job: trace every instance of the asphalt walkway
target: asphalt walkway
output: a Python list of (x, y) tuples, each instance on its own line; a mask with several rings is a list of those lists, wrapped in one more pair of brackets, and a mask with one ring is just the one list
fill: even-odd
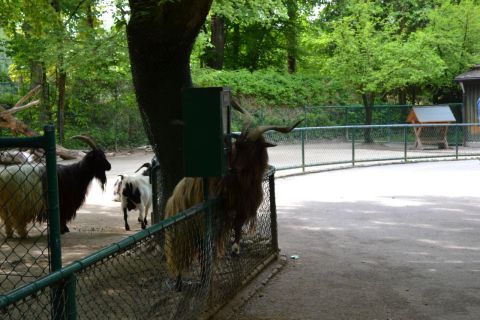
[(480, 194), (478, 186), (480, 179), (480, 162), (475, 160), (392, 165), (331, 171), (308, 175), (276, 179), (276, 188), (280, 247), (287, 258), (286, 265), (232, 315), (231, 319), (275, 319), (279, 320), (302, 319), (389, 319), (393, 320), (432, 319), (480, 319)]

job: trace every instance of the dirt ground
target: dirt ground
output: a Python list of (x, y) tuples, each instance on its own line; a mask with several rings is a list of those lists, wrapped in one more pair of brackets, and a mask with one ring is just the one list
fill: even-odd
[(107, 184), (104, 192), (95, 180), (91, 185), (85, 204), (77, 213), (77, 217), (68, 225), (71, 232), (61, 236), (62, 254), (63, 265), (65, 265), (105, 246), (137, 232), (141, 230), (140, 225), (137, 221), (138, 211), (131, 212), (128, 219), (131, 230), (126, 232), (124, 228), (123, 214), (120, 208), (120, 203), (113, 201), (113, 186), (118, 174), (133, 174), (136, 169), (146, 162), (150, 162), (153, 156), (152, 152), (138, 150), (133, 152), (123, 153), (108, 157), (112, 167), (111, 171), (107, 172)]
[[(480, 163), (476, 160), (393, 165), (333, 171), (276, 179), (276, 193), (281, 253), (288, 258), (286, 266), (239, 308), (232, 319), (276, 319), (280, 320), (301, 319), (389, 319), (393, 320), (404, 319), (480, 319), (480, 200), (477, 186), (480, 179)], [(92, 185), (86, 204), (78, 213), (77, 219), (70, 224), (70, 234), (62, 236), (64, 265), (141, 229), (134, 212), (128, 220), (133, 231), (125, 231), (119, 203), (112, 200), (113, 184), (118, 173), (131, 173), (143, 163), (151, 160), (153, 153), (141, 151), (133, 154), (111, 157), (112, 169), (108, 174), (107, 189), (103, 194), (97, 184)]]
[(342, 319), (374, 319), (395, 320), (438, 319), (453, 320), (480, 319), (480, 199), (477, 186), (480, 179), (480, 163), (476, 160), (408, 164), (341, 170), (280, 179), (276, 179), (276, 189), (280, 246), (287, 259), (286, 266), (236, 311), (230, 319), (274, 319), (278, 320), (307, 319), (337, 320)]

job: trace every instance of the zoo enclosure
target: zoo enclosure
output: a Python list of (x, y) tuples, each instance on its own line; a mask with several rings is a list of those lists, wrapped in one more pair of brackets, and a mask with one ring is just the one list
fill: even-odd
[[(258, 211), (256, 227), (244, 233), (241, 244), (242, 255), (234, 258), (221, 250), (230, 246), (230, 235), (220, 239), (216, 236), (221, 225), (221, 213), (218, 200), (211, 199), (137, 233), (64, 267), (55, 263), (50, 269), (40, 274), (38, 279), (2, 291), (0, 297), (0, 313), (3, 319), (78, 319), (118, 318), (129, 319), (180, 319), (207, 318), (228, 300), (263, 267), (278, 256), (274, 183), (274, 169), (270, 168), (263, 182), (264, 200)], [(184, 245), (195, 246), (198, 256), (183, 273), (182, 290), (176, 288), (175, 277), (169, 273), (166, 263), (166, 254), (169, 250), (169, 239), (180, 237), (185, 240)], [(7, 148), (32, 146), (29, 139), (0, 139), (0, 145)], [(54, 130), (49, 133), (54, 144), (48, 148), (55, 159)], [(49, 234), (58, 233), (59, 226), (53, 227), (54, 223), (49, 223)], [(54, 256), (55, 250), (50, 250), (49, 258), (54, 262), (61, 263)], [(46, 162), (50, 164), (56, 177), (55, 164), (48, 156)], [(34, 237), (40, 239), (47, 237), (46, 230)], [(15, 240), (16, 245), (24, 247), (26, 240)], [(39, 250), (34, 248), (23, 248), (27, 252)], [(3, 245), (11, 246), (13, 239)], [(60, 244), (58, 238), (51, 245)], [(50, 205), (58, 210), (58, 205)]]
[[(277, 171), (292, 169), (301, 169), (305, 171), (309, 168), (334, 168), (358, 165), (364, 163), (375, 164), (429, 160), (434, 159), (462, 159), (480, 156), (480, 135), (478, 135), (479, 124), (460, 124), (422, 124), (418, 125), (408, 124), (401, 125), (339, 126), (297, 128), (291, 133), (287, 135), (281, 135), (271, 132), (265, 134), (267, 140), (275, 142), (279, 147), (269, 149), (270, 163), (276, 167)], [(433, 138), (439, 134), (439, 129), (445, 127), (449, 128), (447, 136), (449, 149), (441, 149), (435, 144), (422, 149), (414, 148), (415, 136), (413, 128), (424, 127), (427, 141), (429, 135)], [(364, 137), (368, 134), (369, 140), (367, 144)]]

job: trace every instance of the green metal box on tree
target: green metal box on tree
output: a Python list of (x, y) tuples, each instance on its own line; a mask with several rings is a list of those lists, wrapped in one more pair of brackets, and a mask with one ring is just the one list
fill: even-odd
[(225, 176), (228, 171), (228, 165), (227, 160), (228, 156), (230, 133), (230, 101), (231, 95), (230, 90), (222, 87), (211, 87), (207, 88), (188, 88), (183, 90), (182, 97), (182, 107), (184, 126), (184, 134), (183, 157), (184, 161), (185, 175), (191, 177), (204, 177)]

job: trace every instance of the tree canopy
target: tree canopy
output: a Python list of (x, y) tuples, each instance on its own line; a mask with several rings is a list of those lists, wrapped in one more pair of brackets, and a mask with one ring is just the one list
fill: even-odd
[[(461, 101), (461, 92), (452, 78), (480, 62), (480, 3), (475, 0), (414, 0), (400, 1), (372, 0), (299, 0), (214, 0), (198, 30), (186, 70), (182, 77), (189, 77), (191, 67), (193, 71), (192, 85), (232, 87), (253, 108), (297, 108), (312, 104), (362, 104), (367, 108), (373, 104), (423, 104)], [(184, 12), (178, 1), (76, 0), (22, 0), (16, 1), (0, 0), (0, 47), (9, 57), (0, 57), (2, 64), (0, 79), (0, 104), (8, 108), (23, 94), (37, 84), (42, 84), (41, 105), (19, 114), (25, 123), (38, 131), (47, 121), (56, 123), (64, 144), (76, 144), (66, 138), (75, 134), (88, 132), (109, 148), (126, 147), (148, 143), (148, 132), (139, 129), (146, 119), (139, 110), (131, 70), (132, 51), (128, 49), (127, 25), (133, 20), (144, 20), (150, 16), (161, 18), (165, 12)], [(154, 43), (158, 37), (175, 41), (175, 31), (183, 20), (179, 18), (168, 26), (169, 33), (159, 30), (149, 39)], [(156, 59), (153, 51), (152, 65), (171, 65), (173, 56), (166, 60)], [(157, 79), (166, 75), (157, 72)]]

